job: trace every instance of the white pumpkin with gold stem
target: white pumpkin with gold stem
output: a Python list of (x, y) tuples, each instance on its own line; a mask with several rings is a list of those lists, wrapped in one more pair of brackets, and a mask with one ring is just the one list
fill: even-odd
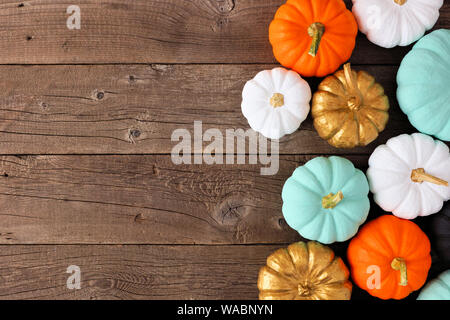
[(352, 11), (357, 20), (360, 31), (365, 34), (370, 41), (382, 47), (389, 48), (396, 46), (406, 46), (416, 41), (424, 35), (425, 31), (431, 29), (437, 21), (439, 16), (439, 10), (443, 4), (443, 0), (353, 0), (353, 6)]
[(450, 200), (450, 155), (448, 146), (442, 142), (420, 133), (409, 135), (405, 134), (389, 139), (385, 145), (379, 145), (369, 158), (369, 168), (367, 173), (370, 189), (374, 194), (374, 200), (383, 210), (388, 211), (401, 218), (408, 219), (413, 219), (419, 216), (425, 216), (436, 213), (442, 209), (444, 201)]
[(278, 139), (287, 134), (290, 134), (297, 130), (302, 122), (306, 119), (310, 109), (311, 91), (308, 83), (295, 72), (281, 68), (277, 68), (270, 70), (265, 70), (260, 72), (251, 80), (245, 84), (242, 94), (242, 102), (241, 107), (243, 115), (247, 118), (249, 124), (252, 129), (271, 139)]

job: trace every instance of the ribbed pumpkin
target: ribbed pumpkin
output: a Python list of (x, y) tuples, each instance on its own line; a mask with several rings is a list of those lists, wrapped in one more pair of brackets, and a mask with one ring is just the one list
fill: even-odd
[(317, 91), (313, 96), (312, 109), (312, 115), (314, 119), (314, 126), (320, 137), (328, 141), (328, 143), (338, 148), (352, 148), (358, 146), (365, 146), (377, 138), (379, 133), (384, 130), (389, 118), (388, 110), (389, 108), (389, 101), (382, 86), (376, 82), (374, 77), (363, 71), (356, 72), (352, 70), (348, 62), (344, 67), (333, 75), (326, 77), (320, 84)]
[(353, 4), (352, 11), (356, 18), (361, 32), (365, 34), (370, 41), (380, 46), (387, 48), (391, 48), (395, 46), (406, 46), (417, 40), (424, 35), (425, 31), (431, 29), (439, 18), (439, 10), (443, 4), (443, 0), (353, 0)]
[[(384, 299), (403, 299), (413, 291), (420, 289), (424, 285), (431, 264), (430, 247), (430, 241), (422, 230), (415, 224), (409, 220), (405, 220), (389, 215), (385, 215), (373, 220), (364, 226), (357, 235), (351, 241), (348, 248), (347, 254), (353, 280), (361, 288), (367, 291), (372, 295)], [(377, 282), (377, 272), (379, 277)]]
[(341, 258), (335, 256), (333, 251), (329, 248), (315, 241), (311, 241), (307, 243), (300, 242), (289, 245), (287, 249), (283, 248), (276, 251), (267, 258), (267, 264), (260, 269), (258, 281), (259, 296), (260, 300), (349, 300), (352, 292), (352, 285), (348, 279), (349, 273), (347, 268)]
[(342, 0), (289, 0), (279, 8), (269, 28), (269, 40), (272, 45), (275, 58), (284, 66), (292, 69), (304, 76), (313, 76), (322, 77), (333, 72), (343, 63), (349, 59), (354, 48), (358, 27), (355, 19)]
[(438, 276), (438, 278), (434, 279), (427, 284), (422, 290), (417, 300), (450, 300), (450, 270), (447, 270)]
[(385, 145), (378, 146), (369, 158), (369, 167), (367, 174), (371, 191), (374, 195), (374, 200), (384, 211), (388, 211), (403, 219), (413, 219), (419, 216), (425, 216), (437, 213), (442, 209), (444, 201), (450, 200), (450, 155), (448, 146), (442, 142), (420, 133), (415, 133), (411, 135), (403, 134), (389, 139)]
[(328, 157), (317, 157), (309, 161), (295, 170), (291, 177), (286, 180), (282, 192), (283, 205), (282, 209), (284, 217), (288, 225), (299, 232), (302, 237), (328, 244), (338, 241), (345, 241), (352, 237), (356, 234), (359, 227), (366, 219), (369, 212), (370, 204), (368, 196), (369, 188), (367, 180), (363, 172), (355, 168), (351, 161), (341, 157), (332, 156)]
[(397, 98), (401, 109), (407, 116), (412, 125), (420, 132), (435, 136), (441, 140), (450, 141), (450, 123), (449, 119), (450, 109), (450, 92), (449, 88), (450, 78), (450, 29), (440, 29), (432, 32), (420, 39), (403, 59), (399, 68), (397, 76)]
[(285, 135), (290, 134), (297, 130), (302, 122), (305, 120), (310, 110), (311, 90), (307, 82), (299, 76), (296, 72), (282, 68), (274, 68), (274, 69), (261, 71), (252, 79), (245, 84), (242, 94), (242, 100), (241, 109), (244, 116), (246, 117), (251, 128), (256, 131), (271, 139), (279, 139)]

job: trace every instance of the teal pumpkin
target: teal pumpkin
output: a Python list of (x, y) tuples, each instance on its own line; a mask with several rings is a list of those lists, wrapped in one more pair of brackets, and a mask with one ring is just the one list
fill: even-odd
[(333, 156), (328, 158), (324, 157), (317, 157), (309, 161), (304, 165), (297, 168), (292, 175), (285, 183), (282, 192), (283, 205), (282, 209), (284, 217), (289, 226), (297, 231), (302, 237), (327, 244), (339, 241), (345, 241), (355, 235), (360, 225), (366, 220), (370, 206), (368, 196), (369, 188), (367, 179), (363, 172), (355, 168), (350, 161), (341, 157)]
[(433, 135), (442, 140), (450, 141), (450, 121), (448, 121), (450, 114), (450, 92), (449, 88), (450, 78), (450, 30), (440, 29), (431, 33), (419, 40), (409, 53), (405, 56), (401, 63), (397, 76), (397, 96), (401, 109), (408, 117), (412, 125), (418, 130), (429, 135)]
[(419, 295), (417, 299), (420, 300), (450, 300), (450, 269), (443, 273), (437, 278), (429, 282), (422, 290)]

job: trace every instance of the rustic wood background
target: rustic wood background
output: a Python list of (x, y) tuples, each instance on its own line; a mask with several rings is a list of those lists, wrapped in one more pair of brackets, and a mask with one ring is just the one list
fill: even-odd
[[(194, 120), (203, 120), (203, 128), (249, 128), (240, 110), (241, 93), (244, 83), (259, 71), (276, 66), (268, 39), (268, 26), (282, 0), (154, 0), (0, 1), (0, 298), (9, 299), (116, 299), (257, 299), (257, 272), (272, 251), (301, 238), (285, 224), (281, 211), (281, 191), (284, 182), (296, 167), (318, 155), (339, 154), (350, 159), (361, 169), (366, 170), (368, 157), (375, 147), (396, 134), (415, 132), (399, 108), (395, 96), (397, 66), (412, 46), (387, 50), (373, 45), (360, 33), (351, 61), (354, 68), (369, 71), (384, 87), (391, 101), (391, 118), (386, 129), (376, 141), (367, 147), (348, 150), (335, 149), (319, 138), (309, 117), (299, 131), (280, 141), (280, 170), (276, 176), (260, 176), (259, 165), (174, 165), (170, 158), (172, 131), (178, 128), (192, 129)], [(81, 7), (81, 30), (68, 30), (66, 8), (73, 3)], [(81, 266), (81, 290), (68, 290), (66, 268), (72, 264)], [(433, 248), (433, 264), (430, 279), (450, 266)], [(435, 28), (450, 28), (450, 4), (446, 0)], [(435, 240), (430, 217), (415, 220)], [(344, 258), (347, 243), (331, 245)], [(355, 286), (353, 297), (357, 299), (371, 298)], [(383, 213), (373, 202), (369, 219)], [(314, 91), (321, 79), (308, 79)]]

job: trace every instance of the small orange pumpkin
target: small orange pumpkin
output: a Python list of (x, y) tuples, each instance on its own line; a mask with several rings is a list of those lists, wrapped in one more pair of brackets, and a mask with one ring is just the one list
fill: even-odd
[(345, 3), (341, 0), (289, 0), (278, 9), (269, 28), (269, 40), (272, 45), (275, 58), (284, 66), (292, 69), (304, 76), (313, 76), (322, 77), (332, 73), (343, 63), (349, 59), (355, 46), (355, 41), (358, 30), (356, 20), (350, 11), (346, 9)]
[(365, 225), (349, 244), (347, 254), (353, 280), (361, 288), (367, 291), (372, 295), (384, 299), (403, 299), (413, 291), (417, 290), (424, 285), (431, 264), (430, 247), (430, 242), (426, 235), (415, 223), (389, 215), (385, 215), (374, 220)]

